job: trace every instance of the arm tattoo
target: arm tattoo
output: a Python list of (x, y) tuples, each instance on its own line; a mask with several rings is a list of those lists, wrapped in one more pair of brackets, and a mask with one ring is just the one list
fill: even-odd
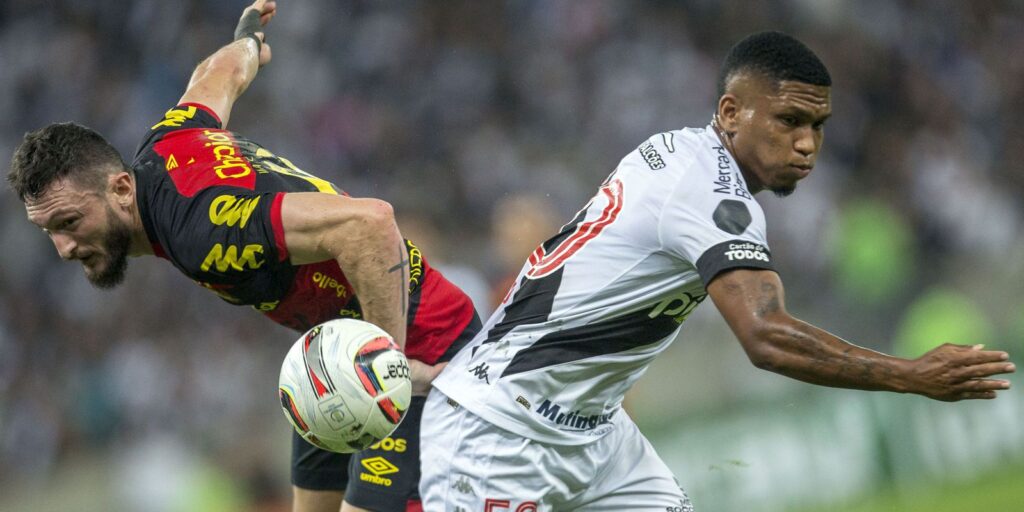
[(794, 326), (791, 337), (796, 345), (800, 347), (800, 353), (814, 362), (816, 370), (806, 377), (806, 381), (834, 386), (867, 389), (878, 389), (878, 384), (886, 382), (893, 378), (894, 370), (868, 355), (862, 354), (857, 346), (849, 345), (841, 348), (838, 352), (830, 351), (822, 335), (832, 337), (832, 335), (806, 324), (799, 324)]
[(398, 263), (388, 269), (388, 273), (399, 272), (399, 284), (402, 308), (402, 315), (406, 314), (408, 310), (408, 284), (404, 278), (404, 271), (409, 265), (409, 260), (405, 248), (404, 241), (399, 248), (399, 259)]
[(778, 312), (780, 308), (780, 303), (776, 286), (771, 283), (766, 282), (761, 284), (761, 294), (758, 300), (756, 312), (758, 317), (763, 317), (772, 313)]

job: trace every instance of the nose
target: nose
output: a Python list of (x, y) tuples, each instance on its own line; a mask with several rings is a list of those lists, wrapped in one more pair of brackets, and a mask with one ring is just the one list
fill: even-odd
[(809, 126), (806, 129), (798, 130), (794, 144), (794, 149), (804, 157), (809, 157), (815, 152), (816, 148), (815, 137), (813, 131)]
[(69, 260), (74, 259), (75, 250), (77, 247), (77, 243), (69, 236), (61, 234), (54, 234), (51, 238), (60, 257), (65, 260)]

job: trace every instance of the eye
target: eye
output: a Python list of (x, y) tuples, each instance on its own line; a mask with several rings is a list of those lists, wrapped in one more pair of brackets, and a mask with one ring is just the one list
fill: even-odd
[(791, 127), (796, 127), (799, 123), (796, 117), (791, 115), (783, 115), (779, 117), (779, 118), (784, 125)]
[(78, 217), (73, 217), (75, 218), (70, 218), (63, 221), (57, 226), (57, 230), (66, 230), (71, 228), (76, 225), (79, 219)]
[(823, 129), (825, 122), (824, 120), (814, 123), (812, 126), (815, 131), (819, 131), (823, 130)]

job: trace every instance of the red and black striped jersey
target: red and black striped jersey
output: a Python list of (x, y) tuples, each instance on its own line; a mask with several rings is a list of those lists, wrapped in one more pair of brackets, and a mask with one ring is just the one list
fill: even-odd
[[(361, 318), (358, 300), (336, 260), (303, 265), (290, 264), (281, 219), (281, 205), (284, 195), (291, 192), (343, 193), (339, 187), (302, 170), (253, 141), (223, 129), (215, 113), (203, 105), (185, 103), (170, 110), (149, 131), (137, 151), (132, 165), (137, 180), (137, 201), (144, 227), (157, 256), (168, 260), (185, 275), (232, 304), (252, 306), (276, 322), (301, 332), (335, 317)], [(410, 264), (410, 307), (406, 349), (407, 355), (430, 364), (447, 359), (475, 332), (478, 324), (470, 298), (429, 266), (414, 243), (406, 241)]]

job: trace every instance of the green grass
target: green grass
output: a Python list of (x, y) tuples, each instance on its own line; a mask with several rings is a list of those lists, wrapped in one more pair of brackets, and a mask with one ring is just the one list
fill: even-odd
[(802, 509), (793, 512), (988, 512), (1024, 512), (1024, 467), (1014, 467), (983, 475), (971, 482), (939, 483), (911, 488), (898, 493), (894, 490), (883, 491), (871, 497), (842, 506), (834, 505)]

